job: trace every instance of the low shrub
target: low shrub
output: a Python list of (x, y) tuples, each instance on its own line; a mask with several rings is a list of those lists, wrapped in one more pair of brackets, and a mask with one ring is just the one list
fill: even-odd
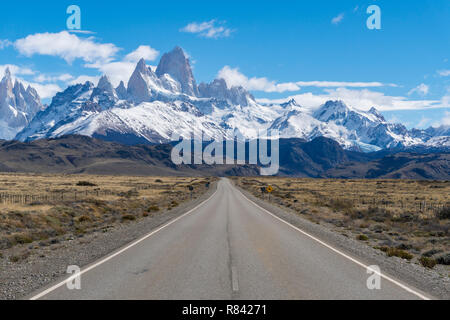
[(437, 212), (437, 218), (441, 220), (448, 219), (450, 219), (450, 208), (448, 205)]
[(18, 234), (14, 234), (13, 237), (14, 242), (18, 244), (25, 244), (32, 243), (33, 241), (32, 236), (26, 233), (16, 233)]
[(92, 187), (97, 186), (97, 185), (88, 181), (80, 181), (75, 185), (78, 186), (85, 186)]
[(446, 253), (446, 254), (439, 256), (436, 260), (438, 264), (445, 265), (450, 265), (450, 253)]
[(388, 248), (386, 252), (387, 256), (392, 257), (394, 256), (397, 257), (407, 260), (411, 260), (413, 257), (413, 255), (408, 252), (401, 249), (395, 248)]
[(364, 241), (368, 241), (369, 239), (369, 237), (365, 235), (361, 234), (362, 235), (358, 235), (356, 238), (357, 240)]
[(352, 201), (344, 199), (332, 199), (329, 203), (329, 207), (336, 211), (340, 211), (340, 210), (344, 211), (349, 212), (354, 208), (354, 205)]
[(157, 205), (153, 205), (148, 208), (148, 212), (155, 212), (160, 211), (160, 209)]
[(136, 220), (136, 217), (134, 215), (128, 214), (123, 216), (122, 217), (122, 221), (132, 221)]
[(14, 263), (15, 263), (20, 261), (20, 257), (15, 255), (11, 256), (10, 255), (9, 260)]
[(80, 223), (87, 222), (91, 222), (92, 220), (89, 216), (85, 215), (81, 215), (83, 216), (79, 216), (76, 220)]
[(434, 259), (428, 257), (422, 256), (419, 260), (419, 261), (423, 267), (430, 268), (430, 269), (434, 268), (437, 263), (438, 262)]

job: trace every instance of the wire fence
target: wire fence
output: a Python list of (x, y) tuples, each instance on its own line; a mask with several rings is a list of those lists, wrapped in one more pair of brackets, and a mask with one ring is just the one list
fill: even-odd
[(114, 196), (119, 194), (110, 190), (93, 190), (75, 191), (67, 191), (53, 192), (38, 194), (18, 194), (0, 193), (0, 204), (24, 204), (22, 205), (37, 203), (48, 203), (62, 201), (75, 201), (95, 197)]

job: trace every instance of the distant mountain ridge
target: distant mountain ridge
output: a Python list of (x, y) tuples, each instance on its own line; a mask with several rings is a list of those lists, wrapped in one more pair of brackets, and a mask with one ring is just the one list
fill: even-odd
[[(216, 137), (230, 138), (233, 134), (239, 133), (248, 139), (255, 139), (260, 130), (278, 130), (282, 138), (297, 138), (309, 141), (319, 137), (325, 137), (337, 141), (344, 149), (357, 151), (370, 152), (386, 149), (399, 149), (420, 146), (424, 148), (434, 147), (444, 149), (450, 148), (450, 127), (432, 128), (425, 130), (409, 130), (403, 125), (388, 122), (374, 107), (366, 112), (349, 107), (343, 101), (329, 101), (313, 111), (304, 108), (294, 100), (281, 104), (260, 104), (244, 87), (229, 87), (224, 79), (216, 79), (210, 83), (201, 83), (197, 85), (188, 59), (182, 48), (177, 47), (170, 52), (163, 55), (155, 71), (148, 67), (143, 59), (138, 62), (134, 71), (127, 83), (123, 81), (115, 89), (106, 76), (101, 77), (97, 86), (90, 82), (75, 85), (56, 95), (49, 107), (30, 116), (14, 139), (22, 141), (30, 141), (67, 135), (83, 135), (132, 145), (140, 143), (154, 144), (170, 142), (173, 135), (190, 138), (194, 129), (203, 132), (206, 140)], [(12, 139), (11, 134), (0, 138)]]
[[(10, 141), (0, 141), (0, 172), (59, 173), (76, 174), (152, 175), (229, 176), (255, 176), (260, 174), (258, 166), (254, 165), (175, 165), (171, 160), (172, 144), (143, 145), (130, 146), (83, 136), (65, 136), (54, 139), (45, 139), (28, 142)], [(372, 153), (363, 153), (345, 150), (336, 141), (322, 137), (309, 141), (298, 139), (280, 139), (280, 170), (278, 175), (284, 176), (320, 178), (369, 178), (396, 179), (400, 178), (446, 180), (450, 180), (450, 152), (446, 153), (387, 153), (383, 151)]]

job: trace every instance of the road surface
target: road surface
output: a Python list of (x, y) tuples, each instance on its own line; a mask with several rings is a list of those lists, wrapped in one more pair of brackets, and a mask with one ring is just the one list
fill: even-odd
[(367, 285), (368, 274), (365, 265), (315, 238), (308, 235), (279, 219), (249, 200), (225, 178), (218, 183), (217, 191), (212, 197), (189, 212), (134, 243), (95, 263), (82, 269), (80, 290), (69, 290), (64, 282), (57, 283), (33, 295), (32, 299), (190, 299), (200, 300), (245, 299), (251, 300), (266, 299), (418, 299), (425, 298), (418, 291), (391, 278), (381, 278), (381, 290), (368, 290)]

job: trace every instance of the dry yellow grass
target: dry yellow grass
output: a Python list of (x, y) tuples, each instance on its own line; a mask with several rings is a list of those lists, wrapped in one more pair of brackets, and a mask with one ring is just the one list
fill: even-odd
[(0, 174), (0, 250), (10, 248), (18, 244), (30, 243), (36, 241), (49, 241), (53, 238), (68, 234), (75, 235), (80, 235), (90, 231), (108, 228), (115, 223), (121, 223), (147, 217), (175, 207), (191, 198), (188, 186), (194, 186), (194, 198), (206, 191), (206, 183), (214, 179), (208, 178), (165, 177), (135, 177), (113, 176), (79, 175), (46, 175), (24, 174)]
[(450, 182), (446, 181), (383, 180), (330, 180), (265, 177), (263, 178), (233, 178), (238, 185), (250, 191), (256, 196), (268, 198), (267, 194), (262, 194), (261, 187), (270, 185), (275, 187), (271, 197), (273, 203), (289, 208), (316, 223), (326, 223), (340, 232), (368, 242), (372, 246), (381, 248), (394, 247), (411, 252), (417, 257), (423, 255), (436, 257), (443, 254), (448, 254), (450, 249), (450, 239), (449, 234), (450, 224), (448, 214), (450, 207)]

